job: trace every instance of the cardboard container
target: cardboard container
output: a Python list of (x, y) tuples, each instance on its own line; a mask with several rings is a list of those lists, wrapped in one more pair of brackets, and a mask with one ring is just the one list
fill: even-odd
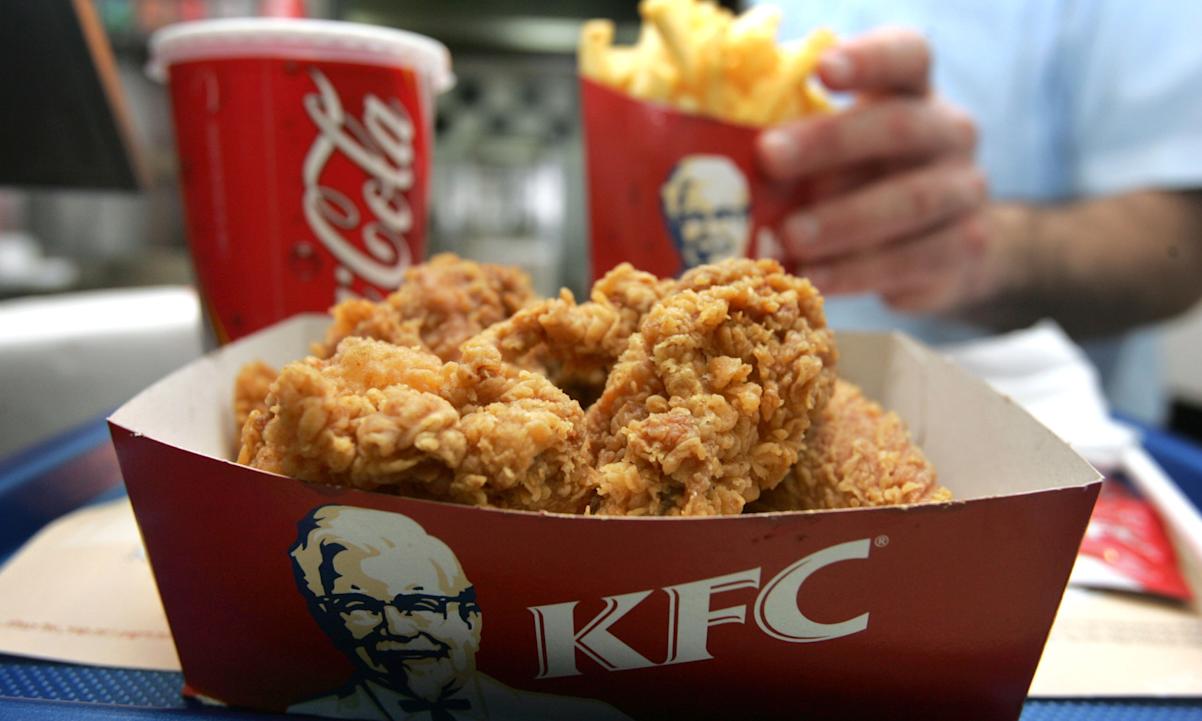
[[(232, 379), (241, 363), (257, 357), (277, 364), (301, 356), (328, 323), (323, 316), (301, 316), (217, 351), (159, 382), (117, 411), (109, 421), (117, 451), (179, 652), (189, 694), (236, 706), (371, 718), (558, 718), (767, 717), (1013, 720), (1018, 716), (1100, 486), (1095, 471), (1025, 412), (927, 350), (897, 335), (840, 336), (841, 373), (904, 417), (958, 501), (939, 505), (689, 519), (599, 518), (478, 509), (308, 484), (233, 464)], [(459, 689), (438, 705), (415, 701), (399, 691), (432, 683)]]
[(585, 135), (592, 271), (594, 280), (622, 261), (663, 277), (675, 276), (691, 267), (729, 257), (780, 257), (780, 247), (775, 232), (786, 213), (802, 205), (810, 192), (807, 184), (770, 182), (759, 170), (755, 155), (755, 141), (762, 129), (683, 112), (671, 106), (643, 101), (588, 79), (581, 78), (581, 101)]

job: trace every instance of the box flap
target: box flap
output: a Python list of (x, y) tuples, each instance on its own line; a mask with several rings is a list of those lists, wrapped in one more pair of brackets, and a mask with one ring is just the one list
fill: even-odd
[(232, 412), (234, 380), (243, 364), (258, 359), (277, 367), (306, 356), (309, 343), (322, 337), (330, 321), (327, 314), (300, 314), (269, 329), (252, 335), (226, 346), (172, 373), (145, 390), (116, 411), (108, 420), (126, 429), (180, 447), (217, 458), (232, 459), (236, 454), (234, 443), (237, 436)]
[(908, 424), (913, 440), (923, 449), (937, 470), (941, 481), (961, 500), (1085, 485), (1099, 481), (1100, 476), (1094, 468), (1022, 408), (944, 358), (900, 334), (839, 333), (840, 375), (860, 385), (866, 394), (897, 414)]

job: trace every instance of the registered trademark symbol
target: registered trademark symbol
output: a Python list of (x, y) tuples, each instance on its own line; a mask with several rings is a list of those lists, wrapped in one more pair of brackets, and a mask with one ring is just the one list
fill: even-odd
[(873, 542), (875, 547), (883, 548), (889, 545), (890, 540), (887, 535), (880, 535), (875, 537)]

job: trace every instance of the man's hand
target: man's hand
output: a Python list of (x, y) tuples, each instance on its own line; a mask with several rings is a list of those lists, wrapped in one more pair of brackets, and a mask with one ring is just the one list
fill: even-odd
[(845, 42), (826, 53), (819, 65), (819, 77), (831, 90), (857, 93), (859, 102), (847, 110), (831, 116), (805, 119), (763, 132), (759, 140), (760, 161), (768, 176), (784, 181), (811, 179), (815, 187), (815, 203), (792, 214), (782, 224), (779, 235), (787, 263), (828, 293), (878, 292), (894, 308), (918, 311), (950, 311), (981, 297), (995, 273), (986, 272), (989, 226), (985, 221), (986, 185), (982, 172), (972, 163), (977, 134), (970, 117), (929, 94), (930, 51), (923, 37), (906, 30), (882, 29)]

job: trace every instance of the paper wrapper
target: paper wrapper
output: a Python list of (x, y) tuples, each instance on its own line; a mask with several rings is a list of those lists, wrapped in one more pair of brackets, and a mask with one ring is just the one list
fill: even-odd
[(689, 114), (667, 106), (639, 100), (583, 77), (581, 87), (587, 169), (592, 268), (594, 279), (623, 261), (663, 277), (675, 276), (688, 268), (728, 257), (780, 257), (776, 228), (784, 216), (807, 199), (807, 185), (770, 182), (757, 167), (754, 145), (760, 129)]

